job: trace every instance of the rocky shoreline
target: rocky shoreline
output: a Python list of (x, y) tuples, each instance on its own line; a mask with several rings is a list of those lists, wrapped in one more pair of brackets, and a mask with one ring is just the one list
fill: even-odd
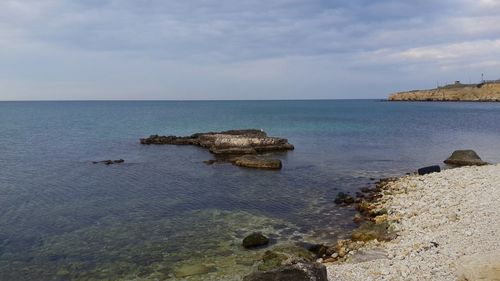
[[(387, 181), (377, 186), (378, 190), (374, 195), (374, 200), (364, 208), (373, 214), (367, 218), (373, 226), (380, 225), (379, 230), (370, 230), (364, 234), (355, 234), (365, 227), (358, 228), (353, 234), (353, 239), (337, 242), (335, 251), (328, 260), (319, 260), (327, 263), (329, 280), (499, 280), (500, 272), (500, 207), (500, 165), (487, 165), (457, 168), (420, 176), (414, 175), (403, 177), (394, 181)], [(389, 239), (375, 238), (378, 233), (384, 235), (389, 235)], [(360, 239), (367, 233), (372, 233), (371, 239)], [(377, 214), (373, 210), (383, 211)]]
[(500, 83), (497, 82), (493, 83), (467, 84), (461, 84), (458, 80), (456, 83), (433, 89), (425, 90), (418, 90), (394, 93), (388, 97), (388, 101), (464, 101), (469, 102), (473, 101), (482, 102), (496, 102), (500, 101)]

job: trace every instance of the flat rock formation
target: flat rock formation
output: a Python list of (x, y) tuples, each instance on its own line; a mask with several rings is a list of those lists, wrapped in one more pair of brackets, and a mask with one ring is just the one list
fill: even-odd
[(251, 156), (240, 157), (243, 155), (252, 155), (280, 151), (294, 150), (294, 146), (289, 143), (287, 139), (274, 137), (269, 137), (263, 130), (249, 129), (244, 130), (233, 130), (218, 132), (197, 133), (190, 136), (166, 136), (152, 135), (147, 138), (140, 139), (140, 143), (146, 145), (193, 145), (208, 149), (212, 153), (218, 156), (217, 160), (206, 161), (209, 164), (219, 162), (230, 162), (236, 165), (253, 168), (270, 169), (281, 169), (281, 161), (277, 159), (271, 159), (258, 156), (249, 157)]
[(458, 84), (447, 85), (446, 86), (428, 90), (419, 90), (395, 93), (389, 96), (388, 100), (391, 101), (500, 101), (500, 83), (465, 84), (456, 83)]

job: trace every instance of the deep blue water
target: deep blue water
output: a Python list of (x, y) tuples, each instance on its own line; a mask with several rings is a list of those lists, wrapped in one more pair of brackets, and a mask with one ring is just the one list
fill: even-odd
[[(259, 252), (244, 251), (239, 246), (242, 236), (259, 229), (272, 236), (277, 244), (293, 241), (326, 242), (347, 235), (354, 226), (351, 221), (353, 209), (336, 207), (332, 202), (339, 191), (355, 191), (370, 184), (372, 178), (401, 175), (425, 165), (440, 164), (454, 149), (473, 148), (487, 162), (500, 162), (500, 103), (394, 103), (364, 100), (360, 101), (225, 101), (181, 102), (167, 101), (115, 102), (0, 102), (0, 280), (173, 280), (175, 270), (185, 264), (209, 264), (217, 267), (217, 272), (195, 277), (188, 280), (237, 280), (236, 275), (247, 273)], [(270, 135), (288, 138), (296, 150), (276, 155), (283, 160), (284, 168), (279, 172), (243, 169), (227, 164), (206, 165), (202, 162), (212, 158), (206, 150), (187, 146), (140, 146), (138, 139), (152, 134), (181, 135), (237, 128), (262, 128)], [(126, 164), (113, 166), (95, 165), (91, 161), (125, 158)]]

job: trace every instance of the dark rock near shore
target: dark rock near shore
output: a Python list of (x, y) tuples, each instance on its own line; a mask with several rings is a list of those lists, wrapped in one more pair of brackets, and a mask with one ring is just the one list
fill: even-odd
[(246, 281), (296, 281), (328, 281), (327, 276), (327, 271), (325, 266), (321, 264), (317, 263), (298, 263), (294, 264), (283, 266), (276, 269), (264, 272), (258, 272), (251, 274), (247, 276), (242, 280)]
[(432, 173), (437, 173), (441, 171), (441, 170), (440, 166), (436, 165), (431, 166), (425, 167), (424, 167), (417, 170), (418, 175), (424, 175)]
[(314, 254), (304, 248), (298, 246), (290, 245), (283, 245), (275, 247), (271, 250), (266, 251), (262, 257), (262, 260), (258, 267), (258, 271), (267, 271), (271, 270), (287, 265), (294, 263), (303, 262), (311, 262), (315, 260)]
[(449, 158), (444, 161), (444, 163), (455, 166), (473, 166), (485, 165), (488, 163), (483, 161), (482, 160), (475, 151), (471, 150), (455, 150)]
[(355, 199), (351, 196), (342, 192), (339, 192), (335, 200), (333, 201), (337, 204), (341, 204), (348, 205), (355, 203)]
[(234, 164), (238, 166), (250, 168), (267, 169), (281, 169), (282, 165), (281, 160), (277, 159), (272, 159), (259, 156), (251, 155), (246, 155), (239, 157), (234, 160)]
[(242, 243), (243, 247), (248, 249), (266, 245), (269, 243), (269, 238), (265, 236), (261, 233), (260, 232), (256, 232), (251, 234), (244, 238)]
[(352, 237), (351, 237), (353, 241), (361, 241), (365, 242), (376, 239), (379, 241), (389, 241), (395, 238), (396, 234), (389, 231), (389, 223), (385, 222), (378, 224), (371, 222), (365, 222), (353, 232)]
[(120, 160), (108, 160), (98, 161), (94, 161), (91, 163), (96, 164), (97, 164), (101, 163), (106, 165), (119, 164), (126, 162), (122, 159), (118, 159)]

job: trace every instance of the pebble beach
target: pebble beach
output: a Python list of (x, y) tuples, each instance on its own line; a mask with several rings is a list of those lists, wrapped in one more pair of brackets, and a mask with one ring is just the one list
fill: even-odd
[(387, 219), (398, 237), (388, 242), (370, 241), (359, 250), (350, 252), (344, 261), (327, 264), (328, 276), (329, 280), (484, 280), (500, 280), (500, 165), (488, 165), (457, 168), (422, 176), (406, 176), (388, 184), (382, 196), (376, 203), (388, 210)]

